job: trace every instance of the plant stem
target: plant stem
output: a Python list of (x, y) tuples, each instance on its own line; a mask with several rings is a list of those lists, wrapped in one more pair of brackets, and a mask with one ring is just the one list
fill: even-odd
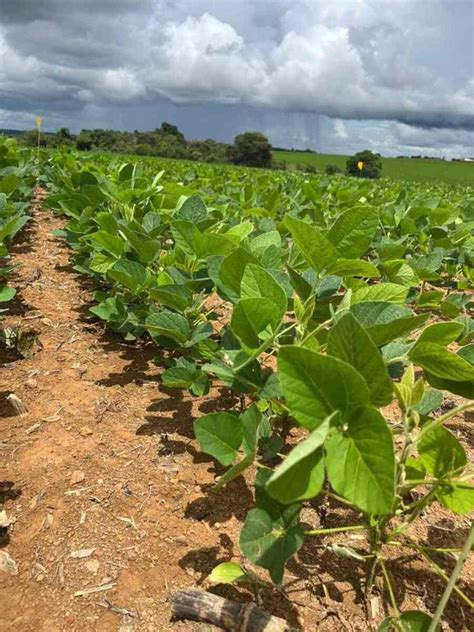
[(323, 535), (348, 531), (356, 531), (365, 530), (367, 527), (364, 525), (354, 525), (352, 526), (338, 527), (323, 529), (318, 529), (306, 531), (303, 533), (306, 535), (316, 536), (319, 535)]
[(312, 331), (307, 333), (304, 337), (297, 345), (301, 346), (312, 336), (318, 333), (328, 325), (332, 322), (332, 318), (330, 318), (322, 323)]
[(290, 326), (282, 330), (281, 326), (267, 339), (243, 362), (237, 366), (232, 369), (236, 373), (252, 362), (254, 360), (272, 344), (279, 335), (282, 335), (290, 331), (294, 328), (294, 324), (291, 324)]
[(389, 593), (390, 599), (392, 606), (397, 614), (399, 614), (399, 609), (396, 600), (393, 588), (388, 571), (386, 567), (384, 559), (380, 559), (380, 562), (386, 585), (387, 589)]
[(471, 550), (474, 540), (474, 520), (471, 524), (470, 530), (461, 553), (459, 556), (452, 574), (434, 614), (433, 618), (428, 629), (428, 632), (436, 632), (437, 628), (447, 604), (461, 572), (463, 566)]
[(455, 408), (445, 414), (434, 420), (424, 425), (417, 440), (419, 441), (425, 434), (436, 428), (440, 426), (453, 417), (461, 413), (466, 410), (474, 409), (474, 402), (471, 401)]
[[(435, 572), (449, 584), (450, 580), (449, 576), (445, 573), (443, 569), (436, 564), (430, 557), (423, 548), (421, 548), (416, 544), (410, 540), (410, 544), (409, 546), (419, 552), (425, 559)], [(469, 605), (471, 609), (474, 609), (474, 602), (469, 599), (455, 584), (451, 590), (454, 590), (459, 597)], [(471, 544), (472, 547), (472, 541)]]

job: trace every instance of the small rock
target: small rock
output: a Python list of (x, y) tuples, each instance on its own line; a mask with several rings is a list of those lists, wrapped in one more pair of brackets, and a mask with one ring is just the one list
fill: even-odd
[(83, 482), (85, 479), (85, 474), (81, 470), (77, 470), (72, 473), (70, 480), (71, 485), (77, 484)]
[(99, 560), (93, 559), (92, 560), (88, 560), (85, 564), (85, 568), (90, 572), (94, 574), (96, 574), (97, 573), (100, 566)]
[(25, 381), (25, 386), (28, 388), (33, 389), (37, 388), (38, 384), (38, 383), (36, 379), (30, 379)]
[(7, 573), (11, 575), (18, 575), (18, 567), (17, 563), (13, 560), (7, 551), (0, 551), (0, 570)]
[(93, 431), (87, 426), (85, 426), (81, 428), (80, 431), (81, 436), (85, 437), (89, 436), (93, 434)]
[(188, 543), (188, 539), (184, 536), (182, 535), (175, 538), (175, 542), (180, 545), (182, 546), (186, 546)]

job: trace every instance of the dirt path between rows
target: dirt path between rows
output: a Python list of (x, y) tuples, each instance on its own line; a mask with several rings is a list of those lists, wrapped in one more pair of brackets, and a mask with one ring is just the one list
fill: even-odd
[[(0, 630), (19, 631), (182, 631), (209, 630), (209, 625), (170, 621), (170, 595), (180, 587), (200, 585), (217, 562), (238, 558), (238, 535), (241, 523), (252, 504), (252, 494), (243, 479), (237, 479), (224, 490), (209, 496), (216, 466), (197, 452), (192, 436), (192, 418), (197, 415), (232, 406), (230, 395), (213, 390), (207, 398), (190, 398), (161, 388), (152, 346), (126, 345), (104, 333), (100, 325), (84, 319), (92, 295), (82, 279), (70, 269), (70, 252), (50, 231), (63, 227), (64, 221), (41, 208), (41, 191), (23, 242), (14, 249), (13, 261), (21, 266), (12, 279), (20, 294), (6, 322), (36, 331), (42, 346), (29, 358), (5, 362), (0, 370), (0, 500), (13, 524), (3, 535), (0, 550), (7, 551), (18, 567), (18, 574), (0, 573)], [(313, 563), (318, 554), (317, 568), (307, 569), (304, 564), (292, 564), (289, 574), (299, 592), (294, 593), (295, 606), (278, 593), (263, 594), (263, 606), (307, 630), (367, 630), (357, 565), (305, 547), (300, 557)], [(432, 607), (443, 588), (442, 582), (415, 565), (411, 577), (413, 592), (406, 590), (405, 603), (415, 606), (428, 602)], [(454, 525), (440, 513), (437, 518), (458, 544), (466, 531), (467, 519)], [(454, 601), (452, 629), (469, 629), (464, 607)], [(28, 408), (27, 414), (15, 417), (4, 395), (14, 392)], [(108, 589), (83, 596), (77, 593), (104, 586)], [(217, 591), (226, 596), (235, 595), (233, 587)], [(328, 582), (326, 590), (321, 590), (320, 579)], [(332, 511), (336, 521), (341, 510)]]

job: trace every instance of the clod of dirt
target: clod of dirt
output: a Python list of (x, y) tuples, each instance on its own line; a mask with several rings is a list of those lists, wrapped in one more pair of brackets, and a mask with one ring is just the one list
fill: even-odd
[(13, 560), (7, 551), (0, 551), (0, 570), (7, 573), (11, 575), (18, 575), (18, 567), (17, 563)]
[(77, 470), (72, 473), (70, 480), (70, 484), (73, 485), (83, 482), (85, 480), (85, 476), (84, 472), (80, 470)]
[(100, 565), (99, 561), (95, 559), (91, 559), (93, 560), (88, 560), (85, 564), (85, 568), (90, 572), (94, 574), (98, 572)]
[(15, 415), (23, 415), (27, 413), (27, 409), (26, 405), (22, 401), (22, 400), (13, 393), (11, 393), (6, 398), (10, 404), (13, 409)]

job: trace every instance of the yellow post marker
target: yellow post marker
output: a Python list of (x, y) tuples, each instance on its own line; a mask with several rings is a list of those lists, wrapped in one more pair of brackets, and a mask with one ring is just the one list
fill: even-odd
[(42, 117), (38, 116), (36, 116), (35, 119), (35, 125), (38, 130), (40, 130), (42, 125)]
[(364, 166), (364, 165), (363, 161), (359, 161), (358, 160), (357, 165), (359, 172), (359, 178), (361, 175), (362, 170)]

